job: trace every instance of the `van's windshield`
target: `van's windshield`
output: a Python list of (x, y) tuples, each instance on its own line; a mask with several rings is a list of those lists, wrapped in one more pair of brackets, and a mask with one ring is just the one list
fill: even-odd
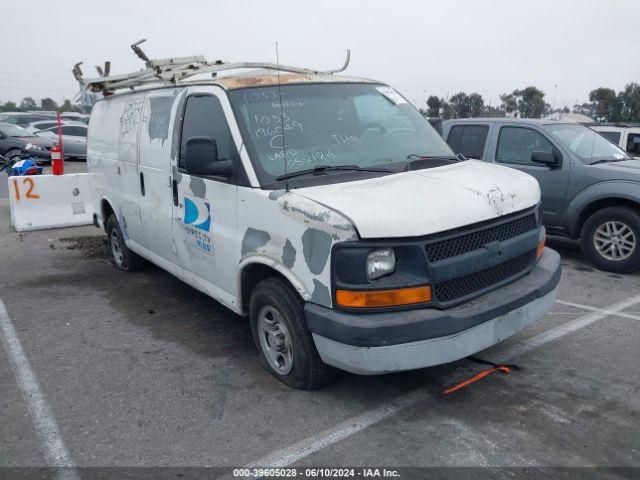
[(394, 90), (387, 86), (358, 83), (287, 85), (233, 90), (229, 95), (248, 150), (262, 184), (274, 183), (279, 176), (320, 166), (348, 165), (364, 168), (382, 168), (391, 166), (400, 171), (412, 155), (423, 157), (456, 157), (446, 143), (424, 118)]

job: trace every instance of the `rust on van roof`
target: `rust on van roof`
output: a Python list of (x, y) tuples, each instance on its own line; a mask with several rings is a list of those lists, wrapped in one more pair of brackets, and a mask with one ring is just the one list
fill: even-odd
[[(282, 73), (279, 75), (276, 73), (255, 73), (250, 73), (235, 75), (222, 76), (214, 78), (213, 83), (219, 85), (227, 90), (231, 90), (243, 88), (292, 84), (317, 83), (379, 83), (369, 79), (355, 77), (319, 74)], [(206, 83), (212, 82), (209, 78)]]

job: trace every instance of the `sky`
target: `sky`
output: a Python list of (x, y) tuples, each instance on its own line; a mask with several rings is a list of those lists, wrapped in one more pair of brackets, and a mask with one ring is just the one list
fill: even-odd
[(499, 94), (532, 85), (546, 92), (546, 101), (556, 107), (585, 102), (591, 90), (604, 85), (618, 91), (631, 82), (640, 82), (640, 0), (402, 0), (388, 1), (367, 0), (164, 0), (95, 2), (84, 0), (3, 1), (3, 27), (0, 32), (0, 102), (49, 97), (59, 102), (76, 94), (78, 87), (70, 72), (75, 63), (82, 60), (85, 76), (95, 76), (94, 66), (112, 60), (112, 74), (135, 71), (143, 67), (128, 45), (146, 37), (143, 47), (150, 58), (198, 55), (229, 61), (275, 61), (275, 41), (279, 44), (280, 63), (322, 69), (338, 67), (343, 63), (347, 47), (351, 49), (351, 63), (346, 73), (383, 81), (395, 87), (417, 106), (423, 106), (429, 94), (446, 98), (460, 91), (480, 93), (491, 106), (499, 105)]

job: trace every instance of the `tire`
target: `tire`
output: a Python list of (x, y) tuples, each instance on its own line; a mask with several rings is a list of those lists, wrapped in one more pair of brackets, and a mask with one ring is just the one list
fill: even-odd
[(105, 227), (107, 235), (107, 242), (114, 266), (119, 269), (125, 271), (133, 271), (138, 270), (144, 266), (144, 259), (129, 249), (125, 244), (123, 235), (116, 217), (113, 213), (108, 218)]
[[(8, 162), (12, 164), (19, 159), (22, 154), (22, 151), (18, 149), (14, 149), (7, 152), (4, 156), (7, 160)], [(14, 157), (19, 157), (17, 158)]]
[(632, 273), (640, 268), (640, 215), (637, 210), (627, 207), (609, 207), (597, 211), (588, 218), (581, 230), (581, 241), (583, 253), (591, 263), (601, 270), (617, 273)]
[(258, 283), (251, 293), (249, 311), (252, 335), (260, 356), (261, 365), (280, 381), (295, 389), (312, 390), (326, 386), (333, 382), (337, 370), (321, 361), (304, 317), (303, 301), (287, 281), (278, 277), (270, 277)]

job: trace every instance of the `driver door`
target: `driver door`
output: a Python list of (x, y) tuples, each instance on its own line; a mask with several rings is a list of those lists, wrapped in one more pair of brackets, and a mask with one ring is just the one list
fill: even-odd
[(501, 126), (497, 141), (495, 161), (529, 174), (537, 179), (541, 190), (543, 224), (549, 227), (558, 226), (564, 207), (569, 178), (569, 158), (561, 159), (558, 166), (551, 167), (537, 163), (531, 161), (531, 154), (535, 151), (552, 153), (558, 150), (548, 138), (540, 132), (532, 128), (519, 126)]
[[(229, 294), (235, 293), (235, 271), (239, 259), (236, 246), (236, 221), (237, 175), (240, 159), (226, 119), (224, 104), (230, 110), (226, 96), (211, 92), (211, 88), (191, 87), (187, 93), (182, 120), (177, 167), (172, 177), (173, 200), (173, 233), (178, 253), (178, 262), (182, 268)], [(232, 160), (235, 168), (231, 178), (195, 175), (187, 169), (186, 144), (190, 138), (204, 136), (214, 139), (218, 149), (218, 158)]]

